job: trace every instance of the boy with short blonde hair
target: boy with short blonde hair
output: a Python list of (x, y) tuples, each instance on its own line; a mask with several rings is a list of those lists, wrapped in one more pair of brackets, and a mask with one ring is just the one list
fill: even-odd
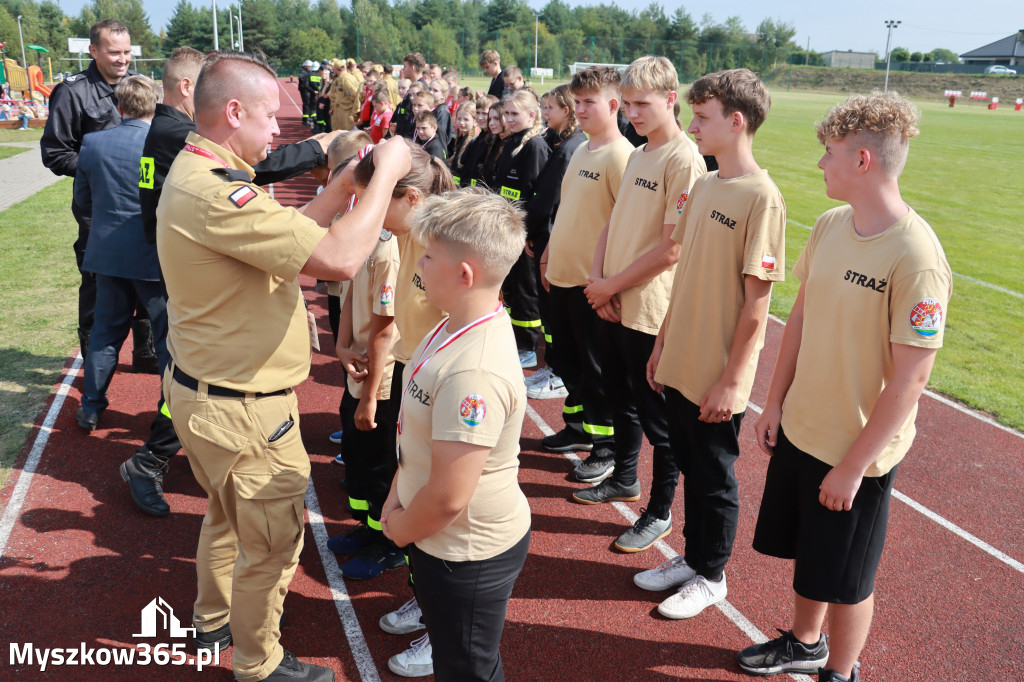
[(433, 673), (442, 680), (504, 679), (499, 651), (508, 601), (528, 553), (531, 521), (529, 505), (517, 482), (519, 442), (526, 406), (526, 394), (511, 321), (499, 300), (501, 284), (526, 245), (523, 210), (486, 191), (472, 188), (428, 198), (413, 218), (415, 236), (423, 245), (423, 281), (428, 301), (449, 313), (419, 344), (409, 364), (399, 421), (400, 462), (383, 515), (384, 532), (399, 546), (407, 546), (419, 604), (432, 648)]
[[(585, 293), (590, 304), (605, 323), (594, 343), (604, 344), (599, 350), (605, 394), (611, 402), (615, 438), (614, 473), (594, 487), (575, 492), (572, 499), (583, 504), (596, 504), (615, 500), (634, 501), (641, 496), (636, 472), (644, 433), (654, 448), (654, 480), (673, 480), (678, 475), (668, 443), (668, 425), (663, 396), (652, 389), (646, 381), (646, 365), (666, 311), (680, 245), (670, 239), (693, 182), (707, 170), (693, 142), (677, 127), (673, 113), (679, 83), (673, 66), (666, 58), (647, 56), (632, 62), (623, 77), (621, 90), (628, 117), (639, 134), (647, 137), (648, 142), (631, 153), (611, 215), (598, 241)], [(641, 551), (654, 542), (621, 541), (616, 546), (622, 551)], [(653, 516), (644, 513), (633, 530), (641, 531), (652, 523)], [(670, 525), (659, 532), (668, 534)]]
[[(848, 202), (821, 215), (793, 271), (802, 282), (784, 333), (764, 410), (754, 430), (760, 447), (771, 455), (753, 543), (755, 551), (794, 561), (795, 606), (792, 629), (779, 638), (738, 653), (740, 667), (756, 675), (818, 671), (821, 681), (842, 682), (859, 679), (857, 659), (865, 644), (873, 614), (874, 579), (884, 546), (890, 497), (897, 467), (913, 442), (917, 405), (943, 338), (953, 274), (932, 228), (903, 201), (898, 183), (912, 137), (917, 135), (918, 110), (895, 92), (875, 92), (867, 96), (853, 96), (831, 110), (816, 131), (826, 150), (818, 165), (823, 170), (828, 198)], [(829, 620), (830, 641), (820, 633), (826, 614)]]
[[(678, 587), (678, 592), (662, 602), (657, 609), (667, 618), (691, 618), (727, 595), (724, 567), (730, 558), (739, 516), (739, 499), (734, 464), (740, 452), (738, 437), (764, 340), (772, 282), (784, 280), (786, 210), (780, 191), (753, 157), (753, 137), (770, 109), (770, 95), (760, 79), (746, 68), (709, 74), (697, 80), (686, 94), (694, 116), (687, 131), (697, 139), (700, 154), (714, 156), (720, 167), (695, 181), (672, 237), (682, 248), (669, 306), (646, 370), (650, 387), (664, 394), (669, 416), (669, 443), (684, 487), (684, 554), (633, 577), (640, 588), (657, 591)], [(677, 479), (654, 481), (652, 488), (667, 492), (657, 503), (653, 496), (647, 512), (666, 519)]]

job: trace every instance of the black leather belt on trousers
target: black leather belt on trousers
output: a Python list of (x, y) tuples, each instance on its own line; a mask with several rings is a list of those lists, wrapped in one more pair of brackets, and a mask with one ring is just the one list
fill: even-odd
[[(199, 381), (187, 374), (175, 365), (173, 371), (173, 379), (185, 387), (198, 392)], [(207, 393), (215, 396), (244, 398), (247, 393), (228, 388), (208, 384)], [(284, 395), (288, 394), (286, 389), (276, 391), (267, 393), (255, 393), (254, 396), (258, 398)]]

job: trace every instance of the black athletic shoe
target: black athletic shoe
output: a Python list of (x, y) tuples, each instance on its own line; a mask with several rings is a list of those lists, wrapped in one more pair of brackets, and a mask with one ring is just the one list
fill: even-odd
[(232, 644), (232, 635), (230, 629), (230, 624), (226, 624), (218, 628), (208, 632), (196, 632), (193, 641), (194, 645), (197, 650), (201, 649), (217, 651), (222, 651)]
[(572, 496), (573, 500), (578, 503), (591, 505), (614, 501), (635, 501), (639, 499), (641, 490), (639, 480), (631, 485), (624, 485), (609, 477), (596, 486), (576, 491)]
[(133, 456), (120, 465), (120, 472), (123, 479), (128, 484), (131, 498), (139, 508), (148, 514), (158, 517), (165, 517), (169, 515), (170, 508), (163, 494), (162, 486), (164, 475), (167, 470), (167, 462), (150, 451), (146, 446), (142, 446)]
[(610, 476), (614, 470), (614, 455), (606, 452), (604, 453), (595, 452), (574, 469), (573, 476), (581, 482), (595, 484)]
[(346, 555), (361, 552), (380, 542), (384, 537), (381, 531), (374, 530), (364, 524), (360, 523), (343, 534), (329, 539), (327, 543), (328, 549), (334, 553)]
[(328, 668), (299, 661), (289, 651), (284, 651), (284, 657), (278, 666), (265, 680), (272, 682), (284, 681), (291, 682), (332, 682), (336, 679), (334, 672)]
[(821, 635), (817, 644), (813, 646), (805, 645), (794, 637), (791, 630), (787, 632), (778, 629), (782, 636), (773, 640), (746, 648), (738, 653), (737, 657), (739, 665), (746, 672), (757, 675), (767, 676), (790, 672), (814, 674), (828, 661), (829, 652), (825, 635)]
[(593, 447), (592, 440), (588, 434), (580, 432), (569, 427), (566, 427), (557, 433), (547, 436), (542, 439), (542, 444), (545, 449), (556, 452), (587, 451), (591, 451)]

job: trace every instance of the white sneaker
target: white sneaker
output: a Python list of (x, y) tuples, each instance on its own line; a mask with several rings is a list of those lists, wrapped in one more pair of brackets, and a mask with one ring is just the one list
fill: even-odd
[(706, 608), (720, 601), (726, 597), (727, 591), (726, 579), (724, 573), (718, 582), (709, 581), (702, 576), (698, 575), (681, 586), (677, 593), (662, 602), (658, 607), (658, 611), (664, 616), (671, 619), (685, 619), (694, 617), (700, 613)]
[(544, 383), (552, 374), (552, 370), (547, 366), (538, 370), (531, 375), (526, 377), (525, 381), (528, 388)]
[(547, 399), (564, 398), (568, 396), (568, 391), (564, 386), (564, 382), (560, 378), (553, 374), (551, 374), (544, 383), (538, 383), (528, 387), (527, 393), (527, 397), (533, 399)]
[(388, 661), (388, 668), (396, 674), (405, 677), (423, 677), (433, 674), (432, 649), (429, 638), (429, 634), (425, 634), (419, 638), (413, 641), (409, 649), (393, 656)]
[(655, 568), (638, 573), (633, 578), (635, 584), (642, 589), (650, 591), (661, 591), (677, 587), (695, 578), (697, 573), (685, 561), (681, 554), (671, 559), (666, 561)]
[(383, 631), (393, 634), (408, 634), (425, 628), (420, 619), (422, 613), (415, 596), (396, 610), (386, 614), (379, 619), (379, 625)]

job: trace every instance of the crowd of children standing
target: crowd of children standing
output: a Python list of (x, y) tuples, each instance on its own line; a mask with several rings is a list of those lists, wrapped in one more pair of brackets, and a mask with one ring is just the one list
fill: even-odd
[[(352, 556), (340, 567), (344, 576), (364, 580), (409, 563), (412, 599), (379, 619), (384, 631), (402, 634), (428, 630), (388, 664), (396, 674), (456, 680), (504, 680), (498, 650), (508, 598), (528, 551), (530, 513), (516, 482), (519, 438), (526, 398), (564, 398), (565, 429), (542, 440), (548, 450), (590, 452), (572, 474), (588, 486), (571, 493), (574, 502), (591, 505), (642, 498), (638, 465), (643, 437), (653, 445), (653, 475), (643, 512), (613, 543), (620, 552), (642, 552), (674, 531), (671, 507), (682, 475), (684, 554), (633, 577), (638, 588), (673, 592), (657, 608), (666, 618), (692, 618), (727, 595), (726, 574), (740, 512), (734, 464), (740, 453), (739, 434), (764, 341), (772, 284), (784, 279), (786, 207), (780, 191), (753, 155), (753, 138), (770, 113), (770, 94), (757, 76), (744, 68), (705, 75), (684, 93), (694, 115), (685, 133), (679, 119), (679, 85), (673, 64), (661, 57), (639, 58), (622, 74), (609, 67), (590, 67), (541, 97), (491, 49), (479, 64), (493, 80), (486, 94), (459, 87), (457, 75), (426, 64), (418, 52), (406, 56), (398, 82), (370, 67), (353, 117), (330, 148), (330, 173), (348, 176), (356, 201), (374, 173), (372, 143), (398, 136), (413, 148), (412, 172), (395, 188), (378, 247), (337, 299), (336, 350), (348, 376), (339, 432), (351, 511), (360, 524), (328, 544), (335, 553)], [(821, 680), (858, 680), (858, 657), (869, 632), (874, 578), (883, 547), (892, 479), (912, 440), (916, 405), (942, 338), (951, 285), (950, 268), (931, 228), (900, 199), (898, 183), (918, 113), (899, 95), (877, 93), (849, 99), (831, 110), (817, 129), (828, 196), (848, 204), (822, 215), (793, 271), (802, 283), (787, 326), (764, 412), (755, 426), (758, 444), (772, 456), (754, 540), (758, 552), (794, 560), (794, 626), (780, 638), (738, 652), (739, 665), (750, 673), (818, 672)], [(877, 274), (890, 288), (865, 287), (849, 272)], [(524, 379), (523, 371), (537, 366), (542, 337), (545, 366)], [(832, 641), (820, 632), (827, 614)]]

